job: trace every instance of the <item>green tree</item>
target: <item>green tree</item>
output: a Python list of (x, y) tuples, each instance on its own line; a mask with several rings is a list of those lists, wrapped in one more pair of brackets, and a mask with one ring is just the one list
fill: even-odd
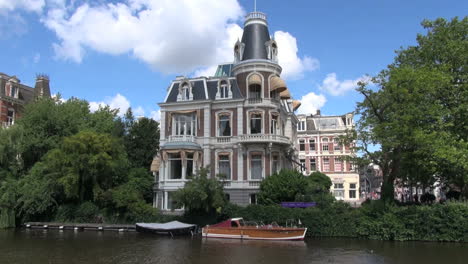
[[(468, 59), (468, 17), (461, 20), (455, 18), (449, 21), (440, 18), (433, 21), (423, 21), (422, 26), (428, 30), (426, 35), (419, 34), (417, 38), (418, 45), (398, 51), (394, 63), (371, 80), (373, 84), (360, 83), (357, 90), (365, 99), (357, 105), (357, 112), (360, 116), (357, 126), (358, 149), (364, 152), (364, 159), (379, 165), (383, 172), (382, 199), (393, 199), (394, 181), (398, 179), (429, 186), (434, 180), (455, 184), (467, 194), (468, 172), (468, 114), (468, 93), (466, 63)], [(372, 151), (368, 148), (372, 145), (380, 145), (380, 150)]]
[(65, 138), (59, 147), (50, 151), (45, 157), (43, 163), (50, 177), (54, 178), (63, 189), (66, 198), (80, 203), (84, 201), (95, 201), (102, 192), (124, 182), (126, 178), (125, 174), (128, 164), (124, 148), (119, 140), (111, 137), (107, 134), (100, 134), (90, 131), (82, 131), (73, 136)]
[(142, 167), (148, 170), (154, 157), (157, 153), (159, 148), (159, 123), (155, 120), (144, 117), (132, 122), (125, 137), (125, 144), (128, 155), (130, 161), (134, 167)]
[(272, 204), (278, 204), (281, 202), (288, 202), (295, 201), (297, 195), (304, 195), (308, 184), (306, 177), (299, 172), (295, 170), (290, 170), (284, 169), (276, 173), (271, 175), (262, 181), (260, 187), (260, 191), (258, 195), (258, 200), (259, 204), (269, 205)]
[(214, 214), (222, 209), (227, 203), (223, 188), (222, 182), (215, 178), (208, 178), (208, 169), (202, 167), (193, 179), (186, 183), (184, 187), (176, 192), (174, 198), (176, 205), (180, 206), (184, 206), (187, 211), (192, 214), (194, 213), (207, 214)]

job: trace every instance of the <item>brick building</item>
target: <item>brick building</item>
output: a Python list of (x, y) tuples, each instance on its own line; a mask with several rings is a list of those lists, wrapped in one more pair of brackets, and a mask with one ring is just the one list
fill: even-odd
[(299, 101), (293, 100), (285, 82), (280, 77), (282, 69), (277, 60), (278, 48), (277, 43), (270, 37), (266, 16), (258, 11), (246, 16), (242, 39), (233, 45), (234, 63), (219, 65), (214, 76), (190, 78), (178, 77), (169, 85), (165, 101), (159, 104), (161, 112), (160, 160), (156, 159), (151, 170), (160, 172), (156, 174), (154, 206), (163, 210), (175, 209), (172, 198), (173, 192), (182, 187), (191, 178), (198, 168), (209, 167), (211, 177), (222, 175), (225, 180), (225, 190), (231, 202), (241, 205), (255, 203), (261, 180), (282, 168), (292, 168), (297, 158), (295, 147), (297, 119), (294, 112), (300, 105)]
[(296, 148), (298, 149), (299, 159), (304, 174), (307, 175), (314, 171), (319, 171), (324, 173), (330, 177), (332, 181), (331, 191), (337, 200), (342, 200), (353, 203), (359, 201), (359, 186), (360, 182), (359, 175), (351, 162), (345, 160), (344, 157), (354, 155), (349, 146), (340, 144), (339, 140), (339, 136), (344, 135), (346, 130), (353, 128), (353, 114), (349, 113), (341, 116), (322, 116), (318, 110), (316, 114), (302, 115), (298, 115), (297, 134)]
[(23, 84), (20, 81), (16, 76), (10, 76), (0, 72), (0, 121), (1, 127), (8, 127), (14, 124), (16, 120), (21, 117), (22, 112), (25, 105), (31, 102), (37, 97), (46, 96), (50, 97), (49, 77), (42, 75), (38, 75), (36, 79), (35, 87), (33, 88)]

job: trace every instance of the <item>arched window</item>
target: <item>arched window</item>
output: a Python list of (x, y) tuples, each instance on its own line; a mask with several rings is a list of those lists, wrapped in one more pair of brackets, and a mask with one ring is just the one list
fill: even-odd
[(261, 99), (262, 97), (262, 78), (257, 74), (252, 74), (248, 79), (248, 89), (249, 87), (248, 94), (248, 98), (251, 99)]
[(231, 132), (230, 115), (225, 113), (221, 114), (220, 114), (218, 118), (218, 136), (231, 136)]
[(189, 83), (187, 82), (182, 82), (179, 89), (179, 93), (177, 99), (179, 101), (185, 101), (192, 100), (192, 93), (191, 89), (192, 89)]

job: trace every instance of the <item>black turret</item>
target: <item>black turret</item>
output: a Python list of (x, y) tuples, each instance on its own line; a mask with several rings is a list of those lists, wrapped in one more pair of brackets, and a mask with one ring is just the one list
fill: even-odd
[(247, 60), (256, 59), (270, 60), (276, 62), (277, 47), (275, 41), (270, 38), (266, 16), (264, 13), (258, 12), (252, 12), (247, 15), (244, 25), (244, 29), (241, 41), (236, 43), (234, 50), (236, 63)]

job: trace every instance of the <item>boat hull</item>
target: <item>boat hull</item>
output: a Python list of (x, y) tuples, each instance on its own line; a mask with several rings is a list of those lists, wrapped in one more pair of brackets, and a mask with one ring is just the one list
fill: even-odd
[(202, 231), (203, 237), (210, 238), (242, 239), (249, 240), (304, 240), (307, 228), (275, 228), (253, 227), (249, 228), (245, 227), (243, 228), (229, 228), (205, 227)]

